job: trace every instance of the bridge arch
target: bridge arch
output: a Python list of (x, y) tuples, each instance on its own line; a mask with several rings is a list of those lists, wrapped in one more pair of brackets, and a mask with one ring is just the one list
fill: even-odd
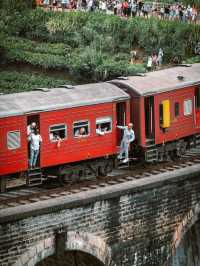
[(170, 253), (169, 252), (168, 258), (166, 262), (165, 266), (172, 265), (172, 259), (176, 254), (177, 249), (180, 247), (181, 243), (186, 235), (191, 229), (198, 221), (200, 218), (200, 203), (197, 203), (194, 207), (190, 209), (181, 222), (176, 228), (173, 235)]
[[(110, 247), (106, 244), (104, 240), (99, 237), (87, 232), (78, 232), (70, 231), (66, 232), (67, 236), (65, 244), (65, 251), (79, 251), (88, 254), (92, 256), (102, 263), (103, 265), (108, 266), (114, 265), (111, 258), (111, 251)], [(24, 252), (12, 266), (34, 266), (45, 259), (51, 256), (56, 255), (56, 242), (55, 235), (52, 236), (45, 239), (41, 240)]]

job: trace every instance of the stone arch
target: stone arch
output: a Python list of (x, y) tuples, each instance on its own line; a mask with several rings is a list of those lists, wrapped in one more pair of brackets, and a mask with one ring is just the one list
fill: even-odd
[(172, 239), (171, 249), (169, 254), (165, 265), (170, 265), (170, 262), (173, 255), (175, 255), (176, 251), (180, 244), (182, 240), (186, 234), (194, 224), (198, 221), (200, 214), (200, 203), (197, 203), (194, 207), (190, 209), (188, 213), (186, 214), (181, 222), (175, 229)]
[[(67, 235), (67, 239), (65, 243), (65, 251), (81, 251), (89, 254), (95, 257), (105, 265), (108, 266), (114, 265), (111, 258), (111, 250), (105, 242), (104, 240), (99, 237), (87, 232), (78, 232), (70, 231), (66, 233)], [(55, 235), (45, 239), (38, 242), (23, 253), (13, 265), (14, 266), (35, 266), (39, 262), (50, 256), (54, 255), (56, 250), (55, 241)]]

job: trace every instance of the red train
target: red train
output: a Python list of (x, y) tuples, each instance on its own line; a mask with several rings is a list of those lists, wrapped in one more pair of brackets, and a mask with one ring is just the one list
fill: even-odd
[[(198, 145), (200, 137), (200, 64), (195, 64), (189, 67), (181, 66), (148, 73), (144, 75), (128, 77), (122, 77), (108, 82), (75, 86), (64, 86), (53, 89), (39, 89), (34, 91), (3, 95), (0, 96), (0, 177), (1, 191), (5, 191), (10, 179), (15, 177), (19, 180), (25, 180), (29, 186), (42, 181), (41, 176), (55, 176), (62, 180), (76, 181), (85, 178), (91, 178), (98, 175), (104, 175), (116, 165), (116, 157), (121, 137), (120, 133), (116, 128), (116, 124), (123, 125), (133, 121), (136, 140), (132, 148), (133, 153), (142, 156), (147, 161), (161, 161), (175, 155), (180, 155), (192, 145)], [(41, 147), (36, 169), (29, 170), (29, 146), (27, 138), (27, 128), (34, 121), (39, 128), (43, 141)], [(62, 140), (59, 147), (52, 137), (55, 133)], [(75, 133), (83, 127), (85, 135), (80, 138)], [(97, 135), (98, 126), (105, 131), (104, 135)]]

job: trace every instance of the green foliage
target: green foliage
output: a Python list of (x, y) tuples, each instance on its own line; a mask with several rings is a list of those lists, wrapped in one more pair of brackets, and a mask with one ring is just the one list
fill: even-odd
[(130, 65), (130, 51), (136, 48), (140, 50), (144, 60), (148, 55), (162, 47), (164, 54), (164, 63), (170, 63), (176, 55), (181, 60), (189, 58), (193, 56), (195, 44), (199, 41), (200, 31), (200, 25), (189, 24), (172, 21), (163, 21), (156, 18), (145, 19), (140, 17), (132, 18), (125, 20), (115, 16), (109, 16), (96, 12), (48, 12), (41, 9), (37, 9), (21, 13), (13, 13), (13, 16), (1, 13), (0, 22), (0, 29), (4, 36), (1, 46), (8, 61), (21, 62), (27, 63), (45, 68), (65, 69), (78, 79), (95, 81), (107, 79), (122, 75), (130, 75), (140, 71), (144, 72), (144, 67), (142, 64)]
[(183, 0), (183, 3), (186, 4), (193, 5), (197, 7), (200, 7), (200, 0)]
[[(185, 5), (190, 5), (194, 6), (193, 5), (197, 7), (200, 7), (200, 0), (183, 0), (179, 2), (183, 3)], [(160, 3), (158, 2), (172, 4), (176, 1), (172, 0), (166, 0), (168, 1), (164, 0), (157, 0), (156, 2)], [(145, 0), (148, 2), (149, 2), (149, 0)]]
[(0, 0), (0, 8), (6, 11), (7, 12), (13, 12), (14, 10), (19, 11), (24, 11), (24, 9), (28, 9), (29, 7), (29, 9), (37, 7), (36, 6), (36, 1), (34, 0), (5, 0), (7, 1), (3, 0)]
[(200, 63), (200, 55), (193, 57), (187, 59), (185, 62), (191, 64), (196, 63)]
[(69, 83), (65, 80), (52, 78), (47, 77), (43, 75), (29, 74), (16, 72), (16, 71), (12, 72), (8, 71), (0, 71), (0, 93), (11, 93), (23, 91), (29, 91), (35, 89), (33, 88), (43, 87), (50, 88)]

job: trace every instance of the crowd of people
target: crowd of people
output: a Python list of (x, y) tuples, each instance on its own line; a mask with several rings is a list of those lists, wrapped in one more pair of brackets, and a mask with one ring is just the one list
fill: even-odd
[(198, 12), (196, 7), (190, 5), (186, 6), (180, 3), (169, 4), (165, 3), (150, 2), (146, 2), (143, 0), (37, 0), (37, 4), (47, 9), (56, 10), (74, 10), (91, 11), (100, 10), (103, 12), (127, 17), (132, 16), (141, 16), (145, 17), (156, 16), (162, 19), (175, 20), (179, 20), (185, 22), (192, 22), (196, 23), (198, 15)]

